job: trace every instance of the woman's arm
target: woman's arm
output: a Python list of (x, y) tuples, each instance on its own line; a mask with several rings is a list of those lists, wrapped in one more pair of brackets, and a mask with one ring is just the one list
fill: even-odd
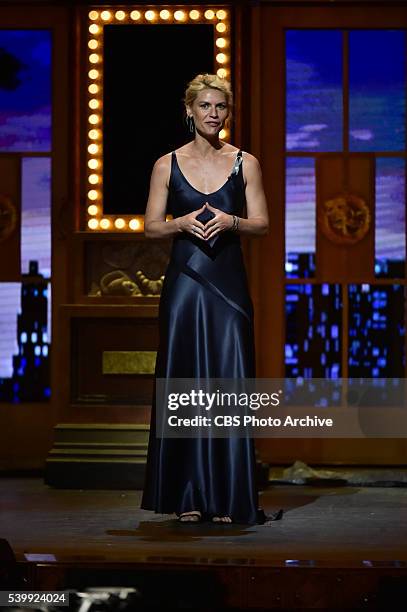
[(245, 234), (264, 235), (268, 233), (269, 229), (269, 218), (266, 198), (263, 186), (261, 168), (257, 158), (248, 153), (244, 153), (244, 174), (246, 178), (246, 191), (247, 213), (247, 218), (239, 218), (238, 233)]
[(168, 195), (168, 185), (171, 163), (171, 154), (169, 153), (159, 158), (155, 163), (152, 172), (150, 183), (150, 188), (144, 222), (144, 233), (146, 238), (162, 238), (171, 237), (181, 232), (189, 232), (203, 239), (204, 233), (204, 225), (195, 218), (199, 214), (203, 211), (204, 207), (187, 215), (176, 218), (170, 221), (165, 220)]
[(154, 164), (150, 181), (150, 187), (144, 222), (144, 233), (147, 238), (157, 238), (170, 237), (174, 235), (179, 231), (176, 220), (166, 222), (165, 217), (168, 194), (168, 178), (170, 170), (170, 153), (159, 158)]
[[(269, 227), (269, 219), (266, 199), (262, 182), (262, 177), (260, 165), (257, 159), (252, 155), (248, 153), (244, 153), (244, 174), (246, 178), (246, 188), (247, 218), (238, 218), (239, 222), (237, 232), (241, 234), (260, 235), (264, 235), (268, 233)], [(217, 215), (206, 224), (206, 231), (205, 240), (209, 239), (221, 231), (231, 230), (233, 226), (233, 216), (213, 207), (207, 203), (207, 208)]]

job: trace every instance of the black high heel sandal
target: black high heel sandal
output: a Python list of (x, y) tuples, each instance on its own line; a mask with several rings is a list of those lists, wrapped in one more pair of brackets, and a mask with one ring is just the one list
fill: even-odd
[[(191, 512), (186, 512), (182, 513), (179, 515), (177, 521), (184, 524), (187, 523), (195, 524), (203, 522), (202, 521), (202, 514), (198, 511), (189, 511)], [(189, 517), (193, 517), (191, 519), (187, 518)]]

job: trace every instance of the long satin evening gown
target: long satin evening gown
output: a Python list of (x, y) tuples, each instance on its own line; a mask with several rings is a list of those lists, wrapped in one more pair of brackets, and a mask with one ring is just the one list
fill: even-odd
[[(174, 238), (171, 256), (162, 290), (159, 311), (159, 324), (160, 338), (155, 375), (160, 378), (255, 378), (255, 361), (253, 323), (253, 308), (249, 293), (239, 235), (230, 231), (223, 231), (207, 243), (189, 233), (181, 233)], [(178, 513), (200, 510), (207, 519), (213, 516), (230, 516), (235, 523), (251, 524), (264, 522), (264, 512), (258, 509), (258, 494), (255, 481), (255, 456), (254, 441), (249, 437), (176, 439), (156, 438), (156, 394), (154, 389), (145, 483), (141, 508), (161, 513)], [(183, 175), (178, 165), (176, 153), (172, 152), (171, 170), (167, 211), (177, 218), (198, 209), (207, 201), (213, 206), (228, 213), (242, 216), (245, 203), (245, 188), (242, 169), (242, 152), (238, 151), (230, 176), (222, 187), (213, 193), (205, 194), (194, 188)]]

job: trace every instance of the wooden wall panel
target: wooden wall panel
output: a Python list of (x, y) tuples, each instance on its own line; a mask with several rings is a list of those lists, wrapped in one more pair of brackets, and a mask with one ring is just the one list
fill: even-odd
[[(155, 319), (146, 319), (141, 317), (119, 318), (110, 317), (106, 318), (76, 317), (71, 320), (71, 402), (76, 405), (102, 404), (113, 405), (150, 405), (153, 392), (153, 373), (123, 373), (107, 374), (103, 367), (105, 352), (126, 352), (156, 351), (158, 343), (158, 329)], [(103, 419), (103, 410), (99, 416)]]
[[(285, 256), (285, 57), (284, 30), (291, 28), (407, 28), (407, 16), (401, 4), (397, 6), (384, 3), (370, 4), (368, 8), (354, 4), (337, 3), (326, 6), (303, 2), (263, 2), (252, 7), (250, 50), (251, 55), (250, 112), (247, 119), (250, 123), (248, 150), (258, 157), (262, 167), (264, 185), (270, 212), (270, 234), (259, 240), (251, 240), (248, 249), (248, 272), (255, 309), (257, 377), (284, 378), (285, 318), (284, 298), (286, 281), (284, 268)], [(291, 464), (297, 459), (316, 464), (390, 464), (404, 463), (407, 450), (407, 441), (402, 439), (391, 440), (305, 439), (274, 439), (256, 439), (256, 447), (262, 459), (273, 464)], [(356, 247), (336, 249), (319, 234), (318, 241), (317, 282), (368, 282), (372, 280), (373, 229)], [(364, 156), (350, 170), (351, 186), (365, 195), (372, 215), (374, 206), (373, 167)], [(324, 194), (339, 186), (328, 181), (321, 186)], [(295, 9), (289, 4), (296, 4)]]
[[(73, 208), (70, 197), (71, 177), (68, 178), (69, 170), (69, 156), (72, 149), (69, 140), (69, 120), (71, 109), (69, 81), (69, 66), (72, 7), (60, 5), (24, 6), (23, 11), (18, 2), (0, 6), (1, 28), (24, 29), (51, 29), (53, 42), (52, 57), (52, 99), (53, 103), (52, 116), (52, 236), (52, 313), (53, 319), (51, 361), (51, 401), (38, 403), (0, 404), (0, 470), (36, 469), (42, 468), (52, 441), (54, 424), (58, 421), (58, 417), (61, 407), (58, 385), (60, 380), (60, 374), (55, 367), (55, 358), (61, 350), (60, 334), (55, 322), (59, 304), (66, 302), (68, 285), (67, 262), (69, 257), (67, 238)], [(17, 193), (16, 177), (20, 174), (15, 165), (20, 165), (20, 160), (14, 160), (13, 166), (3, 167), (0, 172), (2, 185), (14, 184), (13, 190)], [(12, 247), (5, 242), (3, 247), (7, 250), (0, 258), (6, 269), (9, 265), (10, 258), (17, 260), (13, 253), (17, 247), (17, 243)], [(21, 270), (18, 264), (18, 275)]]
[(21, 206), (21, 157), (14, 155), (0, 155), (0, 282), (19, 282), (21, 278), (20, 244)]
[[(342, 282), (367, 282), (374, 279), (375, 245), (374, 241), (375, 235), (375, 179), (374, 158), (370, 155), (363, 155), (351, 156), (346, 159), (340, 155), (319, 155), (316, 162), (317, 208), (316, 262), (316, 276), (318, 281), (331, 283)], [(348, 214), (347, 209), (341, 212), (338, 207), (343, 205), (337, 202), (336, 207), (336, 212), (332, 211), (331, 221), (328, 221), (325, 207), (327, 203), (340, 198), (346, 199), (345, 191), (352, 196), (358, 197), (352, 207), (352, 219), (348, 216), (348, 225), (350, 229), (352, 220), (355, 225), (366, 223), (367, 234), (355, 243), (347, 243), (345, 230), (350, 231), (347, 227), (342, 231), (340, 222)], [(323, 220), (327, 221), (330, 234), (326, 235), (324, 231), (325, 224)], [(340, 225), (340, 231), (334, 232), (335, 223)], [(338, 241), (332, 241), (330, 235)]]

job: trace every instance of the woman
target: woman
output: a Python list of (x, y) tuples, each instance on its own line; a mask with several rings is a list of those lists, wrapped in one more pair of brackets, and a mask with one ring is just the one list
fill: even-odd
[[(162, 378), (255, 378), (252, 304), (248, 291), (239, 235), (265, 235), (268, 231), (268, 213), (259, 164), (254, 156), (220, 140), (219, 134), (231, 115), (232, 95), (229, 82), (214, 75), (205, 74), (196, 76), (188, 85), (184, 100), (188, 122), (194, 134), (193, 140), (158, 159), (153, 169), (145, 218), (145, 235), (149, 238), (174, 237), (171, 259), (166, 274), (160, 301), (160, 341), (156, 365), (156, 376)], [(215, 522), (252, 524), (264, 521), (264, 513), (258, 509), (258, 495), (255, 483), (255, 458), (254, 443), (251, 438), (183, 439), (156, 438), (155, 396), (154, 392), (145, 484), (141, 507), (163, 513), (176, 513), (181, 522), (198, 522), (206, 518)], [(173, 220), (165, 222), (166, 213), (173, 214)]]

